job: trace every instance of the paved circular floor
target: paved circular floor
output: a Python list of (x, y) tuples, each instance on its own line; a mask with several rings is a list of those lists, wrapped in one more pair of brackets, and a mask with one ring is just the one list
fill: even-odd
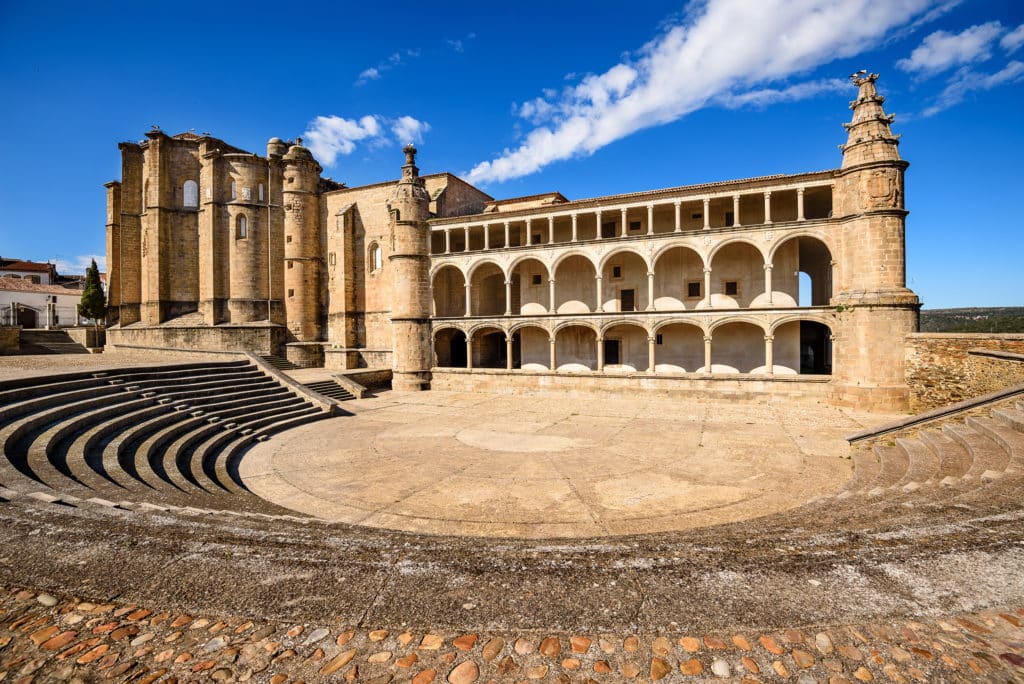
[(432, 391), (423, 393), (387, 392), (378, 397), (344, 404), (354, 414), (293, 429), (253, 448), (242, 461), (239, 474), (254, 493), (295, 511), (341, 522), (422, 533), (526, 538), (585, 537), (663, 532), (743, 520), (784, 510), (838, 490), (852, 473), (844, 435), (892, 417), (862, 414), (814, 404), (756, 404), (652, 398), (587, 399), (463, 394)]

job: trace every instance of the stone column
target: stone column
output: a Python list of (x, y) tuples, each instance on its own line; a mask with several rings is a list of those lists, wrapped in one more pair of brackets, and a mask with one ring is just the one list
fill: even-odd
[(648, 339), (648, 367), (647, 371), (654, 374), (656, 366), (656, 337), (651, 335)]
[(764, 339), (765, 341), (765, 365), (767, 374), (774, 375), (773, 349), (773, 335), (765, 335)]
[(801, 187), (797, 189), (797, 221), (805, 221), (804, 206), (804, 193), (805, 189)]
[(598, 209), (595, 214), (596, 218), (596, 239), (602, 239), (602, 212)]
[(771, 213), (771, 197), (772, 193), (769, 191), (764, 191), (764, 224), (772, 224)]
[(704, 272), (704, 280), (705, 296), (706, 308), (712, 308), (711, 285), (711, 269), (705, 267)]
[(489, 243), (489, 224), (484, 223), (483, 228), (483, 249), (488, 250), (490, 246)]
[(473, 367), (473, 355), (472, 342), (471, 337), (467, 334), (466, 341), (467, 365), (467, 369), (472, 371)]
[(554, 222), (555, 220), (553, 216), (548, 218), (549, 230), (549, 237), (548, 244), (554, 244)]
[(512, 289), (511, 291), (512, 284), (512, 280), (505, 280), (505, 296), (506, 304), (504, 316), (511, 316), (512, 314), (511, 306), (512, 300)]
[(649, 271), (647, 275), (648, 283), (648, 303), (646, 309), (648, 311), (654, 311), (654, 277), (655, 275), (653, 271)]
[(508, 248), (510, 245), (510, 224), (507, 220), (504, 224), (504, 248)]
[(525, 244), (528, 246), (532, 246), (532, 219), (528, 218), (526, 222), (525, 228), (526, 232)]
[(510, 334), (506, 336), (506, 354), (507, 358), (506, 363), (506, 370), (513, 370), (513, 336)]
[(622, 222), (621, 231), (621, 236), (626, 237), (628, 233), (627, 214), (627, 209), (623, 208), (621, 211), (621, 224)]
[(577, 213), (573, 212), (571, 215), (572, 227), (572, 234), (571, 241), (575, 243), (578, 241), (578, 218)]
[(739, 227), (742, 225), (740, 219), (740, 195), (733, 195), (733, 227)]
[(466, 298), (465, 305), (465, 311), (464, 316), (468, 318), (471, 314), (471, 284), (468, 282), (466, 282), (465, 287), (465, 294)]
[(597, 372), (603, 372), (604, 368), (604, 359), (603, 338), (599, 334), (596, 339), (597, 349)]
[(446, 228), (444, 231), (445, 241), (445, 252), (446, 254), (450, 253), (451, 249), (451, 230)]
[(647, 214), (648, 220), (647, 231), (647, 235), (654, 235), (654, 205), (650, 203), (647, 207)]
[(553, 336), (549, 338), (549, 364), (551, 372), (555, 372), (557, 368), (556, 359), (556, 338)]
[(596, 305), (595, 312), (603, 312), (603, 308), (602, 285), (603, 279), (602, 275), (595, 276), (596, 288)]
[(464, 227), (464, 231), (465, 243), (463, 251), (467, 252), (470, 251), (470, 229), (468, 225)]
[(703, 198), (703, 218), (704, 222), (703, 227), (704, 230), (709, 230), (711, 226), (710, 225), (710, 198)]
[(704, 337), (704, 372), (710, 375), (712, 372), (712, 351), (711, 347), (712, 341), (712, 337), (709, 335)]
[(765, 264), (764, 267), (765, 293), (769, 304), (773, 304), (773, 293), (772, 274), (773, 268), (772, 264)]
[(681, 202), (677, 201), (674, 204), (674, 232), (678, 233), (682, 231), (681, 224)]
[(549, 278), (549, 313), (556, 314), (555, 303), (555, 286), (556, 282), (554, 277)]

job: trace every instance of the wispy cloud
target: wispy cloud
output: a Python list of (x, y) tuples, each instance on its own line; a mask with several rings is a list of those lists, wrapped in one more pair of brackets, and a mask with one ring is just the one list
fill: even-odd
[(1017, 27), (1017, 28), (1003, 36), (1000, 42), (1001, 47), (1010, 54), (1018, 50), (1024, 43), (1024, 23)]
[(64, 275), (82, 275), (91, 264), (91, 262), (94, 258), (100, 272), (106, 272), (106, 256), (98, 254), (89, 254), (85, 255), (80, 255), (69, 258), (58, 257), (53, 260), (59, 274)]
[(465, 43), (475, 38), (476, 36), (475, 32), (470, 32), (462, 38), (456, 39), (448, 39), (446, 42), (449, 48), (459, 53), (463, 53), (465, 50)]
[(850, 88), (849, 80), (834, 78), (799, 83), (783, 88), (772, 88), (756, 89), (738, 94), (726, 93), (714, 99), (716, 103), (726, 107), (734, 109), (747, 106), (762, 107), (783, 102), (800, 100), (823, 94), (848, 92)]
[(325, 166), (332, 167), (336, 163), (338, 156), (351, 154), (361, 143), (370, 148), (387, 145), (393, 142), (421, 142), (423, 134), (431, 129), (429, 124), (406, 115), (395, 118), (384, 117), (377, 115), (367, 115), (357, 119), (348, 119), (334, 115), (316, 117), (308, 126), (303, 138), (316, 159)]
[[(714, 104), (767, 104), (773, 101), (811, 96), (830, 90), (820, 83), (784, 85), (789, 78), (836, 59), (859, 54), (885, 38), (887, 33), (947, 4), (936, 0), (794, 0), (752, 3), (747, 0), (696, 0), (663, 34), (605, 72), (584, 77), (578, 84), (520, 105), (516, 113), (534, 125), (516, 149), (506, 149), (493, 160), (480, 162), (467, 174), (469, 181), (486, 184), (531, 174), (554, 162), (593, 152), (638, 130), (674, 121), (691, 112)], [(780, 87), (766, 88), (770, 84), (784, 84)]]
[(416, 58), (420, 56), (421, 52), (419, 48), (412, 48), (394, 52), (376, 65), (363, 70), (357, 78), (354, 84), (358, 86), (363, 85), (370, 81), (381, 79), (385, 72), (403, 64), (410, 58)]
[(934, 75), (953, 67), (988, 60), (991, 56), (991, 48), (1004, 29), (998, 20), (972, 26), (956, 34), (940, 30), (928, 35), (909, 57), (897, 61), (896, 66), (901, 70), (923, 77)]
[(950, 80), (934, 104), (924, 110), (922, 114), (927, 117), (932, 116), (940, 112), (963, 102), (969, 93), (981, 91), (987, 91), (1002, 85), (1024, 81), (1024, 62), (1013, 60), (1000, 70), (994, 73), (978, 73), (965, 67), (958, 71)]

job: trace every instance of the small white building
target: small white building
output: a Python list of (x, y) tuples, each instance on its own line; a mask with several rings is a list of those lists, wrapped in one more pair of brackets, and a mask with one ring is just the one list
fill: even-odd
[(0, 278), (5, 277), (22, 278), (37, 284), (50, 285), (57, 283), (58, 279), (56, 268), (52, 263), (35, 262), (25, 260), (4, 258), (0, 257)]
[(82, 291), (57, 285), (36, 283), (26, 278), (9, 277), (0, 277), (0, 325), (19, 325), (24, 328), (50, 328), (75, 326), (78, 322), (77, 307), (81, 300)]

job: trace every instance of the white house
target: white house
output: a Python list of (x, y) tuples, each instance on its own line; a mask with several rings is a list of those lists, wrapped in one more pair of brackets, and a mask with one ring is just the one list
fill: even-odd
[(16, 277), (0, 277), (0, 325), (19, 325), (24, 328), (61, 327), (75, 326), (78, 322), (77, 307), (81, 300), (82, 290), (66, 288), (56, 285), (35, 283), (28, 279)]

